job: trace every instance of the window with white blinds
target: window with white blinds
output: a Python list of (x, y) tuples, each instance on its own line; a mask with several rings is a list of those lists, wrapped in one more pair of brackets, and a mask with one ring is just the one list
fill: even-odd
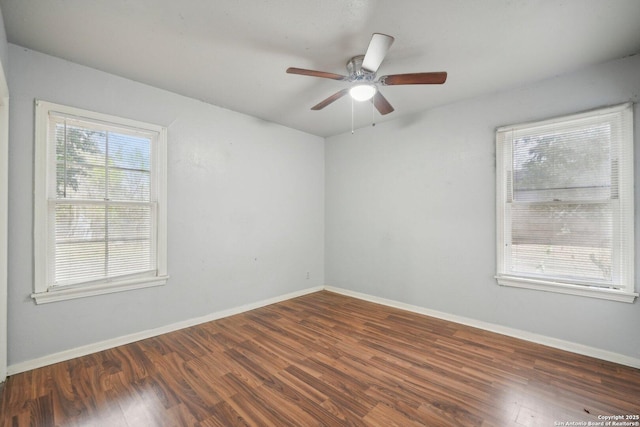
[(632, 103), (545, 121), (504, 127), (497, 130), (497, 279), (500, 284), (632, 302), (637, 295), (634, 290), (633, 122)]
[(36, 107), (36, 241), (36, 283), (34, 297), (37, 302), (48, 302), (53, 299), (64, 299), (162, 284), (166, 278), (166, 230), (165, 209), (166, 130), (162, 127), (45, 102), (37, 100)]

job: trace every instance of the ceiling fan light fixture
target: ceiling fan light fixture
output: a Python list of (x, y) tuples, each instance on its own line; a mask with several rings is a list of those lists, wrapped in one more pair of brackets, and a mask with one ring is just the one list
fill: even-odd
[(375, 94), (377, 90), (375, 86), (371, 84), (360, 84), (352, 87), (349, 91), (350, 96), (357, 101), (366, 101), (371, 99)]

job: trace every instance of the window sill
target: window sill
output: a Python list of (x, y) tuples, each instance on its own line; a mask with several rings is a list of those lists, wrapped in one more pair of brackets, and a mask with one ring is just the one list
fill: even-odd
[(638, 293), (635, 293), (617, 289), (603, 288), (581, 285), (575, 285), (549, 281), (512, 276), (507, 276), (501, 275), (496, 277), (499, 285), (537, 290), (596, 298), (622, 302), (631, 303), (638, 297)]
[(35, 299), (36, 305), (67, 300), (87, 297), (144, 288), (166, 285), (169, 276), (157, 276), (141, 279), (133, 279), (125, 281), (106, 283), (90, 286), (57, 289), (51, 288), (44, 292), (35, 293), (31, 294), (31, 298)]

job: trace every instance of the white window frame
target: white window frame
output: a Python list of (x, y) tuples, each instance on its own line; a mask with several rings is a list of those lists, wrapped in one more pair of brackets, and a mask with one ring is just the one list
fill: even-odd
[[(502, 127), (497, 129), (496, 133), (497, 243), (497, 271), (496, 278), (499, 285), (531, 289), (632, 303), (639, 294), (635, 292), (634, 277), (634, 200), (633, 185), (634, 181), (633, 160), (633, 104), (627, 103), (621, 105), (535, 122)], [(613, 154), (618, 162), (618, 172), (621, 177), (617, 203), (614, 216), (614, 249), (613, 256), (617, 258), (620, 266), (614, 286), (604, 287), (596, 284), (572, 282), (563, 278), (543, 279), (510, 272), (508, 259), (511, 240), (511, 226), (508, 206), (509, 202), (508, 191), (512, 159), (509, 154), (513, 143), (513, 131), (548, 125), (556, 123), (583, 119), (611, 113), (620, 114), (620, 131), (629, 136), (622, 141), (617, 153)], [(628, 232), (621, 233), (621, 229)]]
[[(165, 127), (68, 106), (35, 100), (35, 178), (34, 205), (34, 293), (30, 296), (39, 304), (163, 285), (167, 282), (167, 205), (166, 201), (167, 173), (167, 131)], [(152, 273), (128, 278), (108, 279), (66, 286), (51, 286), (50, 259), (48, 248), (53, 237), (48, 218), (48, 200), (56, 196), (48, 193), (56, 186), (49, 185), (50, 180), (55, 178), (55, 153), (51, 153), (52, 144), (49, 144), (49, 113), (57, 113), (102, 122), (107, 126), (132, 128), (155, 133), (158, 137), (153, 141), (151, 165), (152, 183), (157, 186), (155, 191), (157, 207), (155, 240), (156, 246), (156, 270)]]

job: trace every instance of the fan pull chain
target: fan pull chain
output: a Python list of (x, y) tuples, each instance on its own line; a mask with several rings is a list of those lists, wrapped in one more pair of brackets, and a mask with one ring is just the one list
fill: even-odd
[(351, 99), (351, 133), (354, 134), (354, 101), (352, 96)]
[(372, 125), (374, 128), (376, 124), (375, 121), (375, 107), (373, 101), (371, 102), (372, 120)]

